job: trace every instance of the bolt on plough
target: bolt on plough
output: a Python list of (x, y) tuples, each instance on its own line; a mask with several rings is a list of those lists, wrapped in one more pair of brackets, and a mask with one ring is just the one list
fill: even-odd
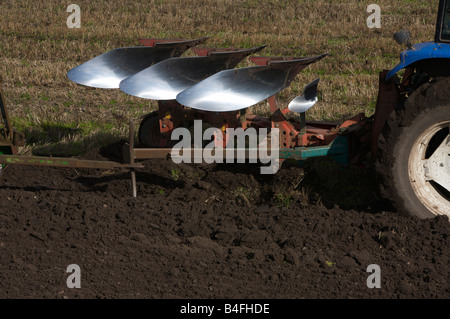
[[(305, 112), (317, 102), (318, 79), (307, 85), (302, 96), (295, 97), (283, 111), (278, 105), (277, 94), (289, 86), (299, 72), (308, 66), (326, 57), (327, 53), (311, 57), (274, 57), (250, 56), (264, 49), (265, 45), (249, 49), (196, 47), (209, 38), (205, 37), (193, 40), (175, 39), (140, 39), (142, 46), (118, 48), (100, 55), (70, 70), (66, 76), (75, 83), (95, 88), (118, 89), (130, 95), (158, 101), (158, 110), (144, 116), (140, 125), (138, 137), (141, 147), (134, 147), (134, 122), (130, 119), (129, 140), (123, 152), (123, 162), (82, 160), (74, 158), (65, 158), (15, 155), (16, 150), (6, 151), (0, 157), (0, 162), (7, 164), (103, 169), (126, 168), (131, 170), (134, 197), (136, 192), (135, 169), (143, 167), (137, 160), (174, 156), (198, 158), (198, 152), (204, 145), (194, 145), (182, 148), (174, 155), (172, 133), (178, 128), (195, 129), (200, 119), (202, 126), (217, 128), (212, 135), (214, 148), (209, 154), (209, 159), (226, 158), (262, 159), (265, 154), (256, 148), (246, 148), (242, 143), (235, 146), (233, 142), (240, 132), (248, 133), (252, 129), (264, 129), (269, 132), (277, 130), (277, 143), (271, 142), (271, 146), (277, 144), (277, 148), (270, 148), (277, 160), (292, 158), (300, 160), (310, 157), (332, 155), (343, 163), (348, 164), (348, 127), (357, 124), (366, 125), (367, 121), (362, 114), (342, 124), (306, 122)], [(269, 118), (249, 113), (247, 108), (267, 99), (272, 113)], [(235, 68), (247, 56), (256, 66)], [(285, 118), (288, 112), (300, 113), (300, 121)], [(188, 48), (197, 53), (196, 57), (180, 57)], [(20, 145), (5, 135), (5, 147)], [(9, 120), (4, 117), (5, 125), (11, 130)], [(208, 156), (201, 152), (201, 160), (208, 160)], [(200, 133), (203, 137), (204, 128), (200, 126)], [(2, 110), (6, 111), (6, 106), (2, 103)]]

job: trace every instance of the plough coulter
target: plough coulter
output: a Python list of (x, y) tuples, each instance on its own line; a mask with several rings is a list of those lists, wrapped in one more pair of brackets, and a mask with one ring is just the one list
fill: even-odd
[[(174, 155), (174, 132), (181, 128), (192, 131), (201, 120), (201, 134), (214, 127), (208, 146), (214, 145), (210, 156), (225, 155), (242, 150), (244, 159), (262, 159), (264, 152), (251, 152), (253, 147), (240, 144), (235, 148), (233, 132), (265, 131), (271, 148), (271, 155), (280, 161), (287, 159), (302, 160), (313, 157), (330, 156), (346, 166), (371, 157), (384, 179), (386, 194), (396, 205), (398, 209), (423, 218), (441, 214), (450, 216), (450, 93), (450, 66), (450, 0), (441, 0), (439, 10), (435, 41), (411, 46), (409, 32), (401, 31), (394, 36), (397, 41), (409, 45), (401, 56), (401, 63), (393, 69), (380, 72), (378, 100), (375, 114), (369, 117), (358, 114), (342, 123), (335, 123), (306, 121), (305, 113), (317, 102), (319, 78), (306, 85), (301, 96), (296, 97), (286, 106), (280, 105), (276, 95), (291, 84), (299, 72), (326, 57), (328, 53), (307, 57), (271, 57), (254, 55), (264, 50), (265, 45), (248, 49), (199, 47), (209, 38), (191, 39), (141, 39), (141, 46), (113, 49), (70, 70), (67, 75), (70, 80), (79, 84), (97, 88), (118, 89), (132, 96), (158, 101), (158, 109), (143, 117), (138, 130), (139, 147), (134, 146), (134, 122), (130, 121), (129, 144), (124, 148), (123, 162), (89, 161), (72, 158), (28, 157), (17, 155), (17, 147), (24, 144), (24, 136), (12, 129), (3, 99), (1, 105), (4, 127), (1, 133), (1, 151), (0, 162), (6, 164), (43, 165), (63, 167), (80, 167), (104, 169), (127, 168), (131, 170), (133, 193), (136, 197), (135, 170), (143, 166), (138, 160), (183, 156), (205, 147), (204, 143), (191, 145)], [(250, 113), (249, 107), (267, 100), (270, 107), (270, 117)], [(238, 68), (239, 63), (247, 58), (253, 62), (253, 66)], [(198, 56), (192, 57), (182, 56), (186, 50), (191, 50)], [(397, 73), (404, 69), (404, 75), (400, 78)], [(299, 116), (287, 116), (291, 112)]]

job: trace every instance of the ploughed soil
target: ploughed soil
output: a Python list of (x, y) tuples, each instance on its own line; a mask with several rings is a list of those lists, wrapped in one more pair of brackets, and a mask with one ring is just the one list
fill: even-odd
[[(10, 166), (3, 170), (0, 185), (0, 298), (219, 298), (231, 299), (252, 298), (288, 299), (306, 298), (450, 298), (449, 242), (450, 224), (446, 216), (425, 220), (399, 215), (378, 193), (378, 178), (371, 170), (357, 167), (341, 169), (328, 160), (308, 162), (302, 167), (286, 162), (276, 175), (260, 175), (260, 164), (175, 164), (169, 159), (144, 161), (145, 168), (137, 170), (138, 198), (132, 198), (130, 175), (127, 170), (108, 171), (81, 169), (39, 168), (28, 166)], [(84, 158), (117, 160), (118, 144), (86, 154)], [(81, 272), (81, 289), (68, 288), (66, 281), (71, 274), (66, 269), (71, 264), (79, 265)], [(371, 263), (379, 266), (381, 288), (368, 289), (367, 280), (373, 274), (366, 270)]]

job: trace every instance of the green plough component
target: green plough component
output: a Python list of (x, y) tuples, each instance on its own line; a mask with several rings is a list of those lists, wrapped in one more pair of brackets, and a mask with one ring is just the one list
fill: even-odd
[(326, 146), (308, 147), (302, 147), (291, 149), (280, 149), (279, 155), (281, 159), (287, 159), (304, 160), (309, 158), (318, 157), (329, 156), (333, 158), (343, 165), (349, 165), (348, 144), (348, 138), (345, 136), (338, 136), (333, 142)]

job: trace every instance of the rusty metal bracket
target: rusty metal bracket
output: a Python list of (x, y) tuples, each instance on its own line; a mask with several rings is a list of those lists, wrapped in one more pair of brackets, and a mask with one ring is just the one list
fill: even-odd
[(387, 69), (379, 73), (379, 89), (376, 107), (375, 110), (375, 116), (371, 134), (371, 153), (373, 157), (376, 157), (378, 146), (378, 140), (381, 133), (384, 125), (390, 116), (393, 111), (401, 104), (401, 97), (393, 80), (386, 82)]

